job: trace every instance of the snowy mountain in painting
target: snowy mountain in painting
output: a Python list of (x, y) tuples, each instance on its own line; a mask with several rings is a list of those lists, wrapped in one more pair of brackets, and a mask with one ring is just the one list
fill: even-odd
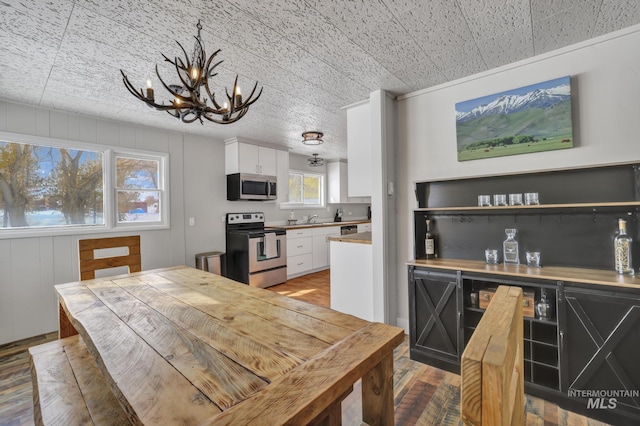
[(497, 98), (490, 103), (478, 106), (467, 112), (456, 111), (456, 122), (462, 122), (484, 116), (498, 114), (508, 114), (531, 108), (539, 108), (543, 109), (570, 98), (570, 87), (568, 83), (551, 88), (545, 89), (537, 89), (521, 95), (504, 95)]

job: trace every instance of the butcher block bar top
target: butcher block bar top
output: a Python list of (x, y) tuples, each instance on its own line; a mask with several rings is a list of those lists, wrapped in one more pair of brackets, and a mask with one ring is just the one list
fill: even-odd
[(340, 401), (351, 391), (353, 383), (362, 377), (363, 421), (370, 424), (393, 424), (393, 349), (404, 340), (403, 329), (383, 324), (367, 322), (358, 318), (289, 298), (270, 291), (248, 286), (201, 270), (179, 266), (55, 286), (59, 296), (61, 323), (69, 322), (80, 335), (111, 391), (132, 424), (306, 424), (323, 420), (329, 424), (340, 416)]
[(538, 268), (528, 267), (524, 265), (487, 264), (483, 261), (454, 259), (419, 259), (409, 261), (406, 265), (468, 272), (483, 273), (525, 278), (533, 278), (557, 281), (562, 281), (640, 289), (640, 275), (620, 275), (613, 271), (593, 269), (551, 266)]

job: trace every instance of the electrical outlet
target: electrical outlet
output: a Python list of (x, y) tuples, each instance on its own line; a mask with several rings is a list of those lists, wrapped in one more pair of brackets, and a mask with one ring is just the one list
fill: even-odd
[(189, 217), (189, 226), (193, 227), (194, 225), (195, 227), (195, 217)]

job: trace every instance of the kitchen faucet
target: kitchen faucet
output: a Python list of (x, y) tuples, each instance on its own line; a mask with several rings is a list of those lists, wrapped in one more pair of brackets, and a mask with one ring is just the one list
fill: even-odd
[(309, 216), (307, 220), (307, 224), (313, 223), (312, 222), (312, 220), (317, 218), (319, 216), (316, 214)]

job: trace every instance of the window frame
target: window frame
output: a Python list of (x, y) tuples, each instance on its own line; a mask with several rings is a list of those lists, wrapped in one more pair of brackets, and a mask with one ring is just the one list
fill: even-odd
[[(87, 234), (107, 233), (112, 232), (170, 229), (169, 163), (169, 154), (165, 152), (159, 152), (119, 147), (69, 140), (0, 131), (0, 139), (9, 142), (78, 150), (101, 152), (104, 160), (103, 173), (104, 225), (78, 225), (43, 227), (13, 228), (0, 228), (0, 240), (8, 239)], [(160, 196), (164, 198), (160, 208), (161, 216), (161, 222), (145, 222), (117, 223), (117, 207), (115, 182), (115, 156), (121, 156), (145, 159), (151, 159), (159, 161), (159, 172), (158, 183)]]
[[(289, 169), (287, 176), (287, 202), (279, 204), (281, 209), (295, 210), (326, 208), (326, 173), (321, 173), (295, 169)], [(289, 178), (289, 174), (299, 174), (303, 176), (303, 186), (302, 190), (304, 191), (304, 176), (311, 176), (320, 178), (321, 185), (320, 192), (321, 202), (318, 204), (313, 204), (295, 203), (290, 200), (288, 180)]]

